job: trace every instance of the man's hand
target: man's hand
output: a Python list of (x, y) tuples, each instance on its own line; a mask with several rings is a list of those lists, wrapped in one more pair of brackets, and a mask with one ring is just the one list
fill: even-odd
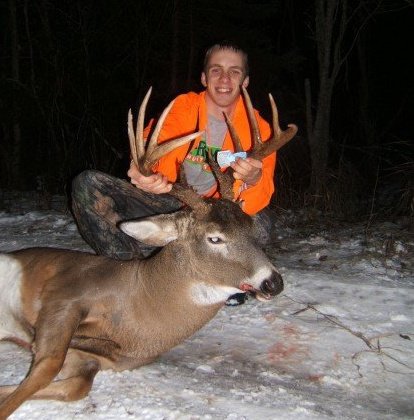
[(152, 193), (157, 194), (166, 193), (170, 192), (172, 188), (172, 184), (168, 181), (167, 177), (160, 173), (156, 173), (148, 176), (143, 175), (139, 170), (133, 161), (131, 161), (130, 168), (126, 174), (131, 178), (131, 183), (141, 190)]
[(260, 179), (262, 175), (262, 161), (250, 158), (243, 159), (239, 158), (230, 165), (234, 171), (233, 175), (236, 180), (241, 180), (250, 186), (256, 185)]

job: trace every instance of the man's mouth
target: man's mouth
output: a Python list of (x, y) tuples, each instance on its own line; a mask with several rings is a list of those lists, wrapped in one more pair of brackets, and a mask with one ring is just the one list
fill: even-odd
[(231, 89), (229, 88), (216, 88), (216, 92), (220, 94), (226, 94), (231, 93)]

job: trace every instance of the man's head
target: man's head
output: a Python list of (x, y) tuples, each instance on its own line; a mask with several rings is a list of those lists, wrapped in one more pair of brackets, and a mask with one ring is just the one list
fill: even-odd
[(249, 70), (248, 57), (247, 53), (234, 43), (230, 41), (223, 41), (213, 45), (206, 51), (204, 59), (203, 68), (203, 72), (207, 74), (209, 64), (212, 54), (218, 51), (223, 50), (228, 50), (233, 52), (239, 54), (242, 60), (244, 75), (246, 78), (249, 74)]
[(247, 54), (236, 45), (229, 42), (223, 42), (212, 46), (205, 55), (203, 71), (201, 75), (201, 82), (206, 89), (207, 95), (207, 103), (212, 107), (217, 108), (217, 111), (230, 113), (234, 108), (236, 102), (240, 94), (240, 85), (247, 87), (249, 82), (248, 70), (248, 61)]

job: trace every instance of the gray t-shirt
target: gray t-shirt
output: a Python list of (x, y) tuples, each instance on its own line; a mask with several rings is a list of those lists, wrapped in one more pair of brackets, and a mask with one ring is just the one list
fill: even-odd
[(214, 157), (217, 151), (221, 150), (227, 130), (227, 126), (226, 122), (209, 115), (206, 131), (203, 135), (197, 148), (190, 151), (183, 162), (183, 166), (188, 185), (193, 187), (198, 194), (202, 195), (207, 193), (213, 188), (216, 183), (216, 180), (212, 172), (210, 167), (206, 162), (207, 149), (211, 150)]

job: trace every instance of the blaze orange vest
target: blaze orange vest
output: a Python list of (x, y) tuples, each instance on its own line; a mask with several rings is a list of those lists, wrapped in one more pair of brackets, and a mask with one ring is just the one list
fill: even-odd
[[(192, 92), (178, 96), (175, 100), (172, 108), (165, 120), (158, 139), (159, 143), (204, 129), (207, 125), (207, 108), (205, 98), (205, 90), (199, 94)], [(263, 159), (262, 177), (257, 184), (246, 188), (240, 180), (234, 180), (234, 191), (235, 197), (243, 201), (242, 210), (248, 214), (253, 215), (267, 206), (274, 191), (274, 174), (276, 162), (276, 152)], [(171, 182), (175, 182), (180, 169), (181, 164), (190, 150), (198, 145), (200, 137), (189, 144), (184, 145), (163, 156), (153, 170), (164, 174)], [(236, 106), (232, 122), (241, 140), (242, 146), (245, 151), (249, 151), (252, 145), (250, 129), (246, 111), (242, 97), (240, 97)], [(255, 109), (255, 113), (262, 139), (266, 140), (270, 138), (271, 132), (270, 126)], [(226, 133), (222, 150), (228, 150), (235, 151), (229, 132)], [(144, 137), (147, 137), (152, 125), (153, 120), (145, 130)]]

